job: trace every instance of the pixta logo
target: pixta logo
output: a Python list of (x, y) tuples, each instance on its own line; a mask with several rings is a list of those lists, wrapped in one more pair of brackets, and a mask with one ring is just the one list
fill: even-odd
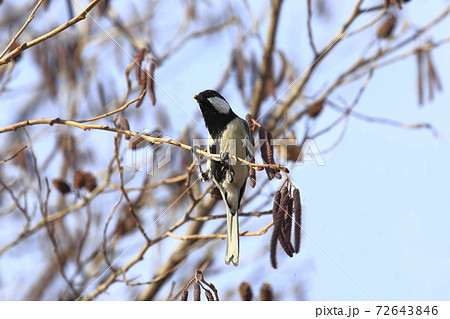
[[(272, 139), (271, 144), (278, 153), (275, 159), (276, 163), (285, 166), (290, 162), (297, 166), (301, 166), (306, 162), (315, 162), (316, 165), (321, 166), (325, 166), (326, 164), (320, 151), (317, 145), (313, 139), (305, 139), (301, 145), (297, 139), (288, 138), (286, 139)], [(226, 145), (226, 149), (221, 149), (222, 144), (218, 141), (215, 143), (210, 143), (210, 152), (214, 154), (220, 154), (224, 152), (234, 155), (241, 153), (237, 148), (237, 145), (241, 145), (241, 143), (236, 143), (236, 140), (228, 139)], [(244, 147), (248, 150), (247, 155), (244, 159), (248, 161), (257, 154), (266, 141), (263, 139), (255, 140), (255, 145), (252, 145), (249, 140), (242, 140)], [(208, 144), (209, 139), (194, 139), (193, 144), (195, 149), (205, 149)], [(199, 154), (194, 151), (193, 153), (194, 157), (198, 158)], [(230, 164), (234, 165), (234, 159), (230, 158)]]
[[(155, 130), (153, 131), (149, 129), (144, 129), (132, 138), (129, 145), (133, 152), (127, 152), (125, 159), (125, 167), (151, 175), (153, 175), (171, 161), (171, 148), (167, 145), (163, 143), (153, 143), (146, 139), (145, 138), (146, 136), (156, 138), (163, 138), (160, 132)], [(170, 137), (165, 136), (164, 138), (170, 139)]]

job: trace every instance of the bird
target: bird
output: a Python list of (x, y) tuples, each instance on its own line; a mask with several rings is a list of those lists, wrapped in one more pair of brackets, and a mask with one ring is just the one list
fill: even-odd
[(197, 102), (204, 119), (205, 125), (208, 131), (208, 152), (214, 154), (220, 155), (220, 161), (213, 160), (208, 158), (205, 172), (200, 172), (199, 176), (201, 180), (205, 182), (212, 178), (213, 181), (219, 190), (225, 203), (227, 220), (227, 244), (225, 258), (225, 263), (230, 265), (230, 261), (236, 267), (239, 263), (239, 230), (238, 211), (240, 207), (240, 203), (244, 194), (249, 171), (249, 166), (240, 162), (236, 162), (233, 157), (228, 156), (231, 154), (242, 159), (249, 160), (251, 153), (250, 131), (247, 122), (234, 113), (226, 99), (219, 93), (211, 89), (207, 89), (193, 96)]

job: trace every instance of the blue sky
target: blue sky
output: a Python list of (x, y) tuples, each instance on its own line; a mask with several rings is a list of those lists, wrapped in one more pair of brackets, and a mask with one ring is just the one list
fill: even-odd
[[(241, 239), (242, 258), (240, 268), (228, 267), (226, 276), (206, 278), (218, 287), (231, 288), (230, 282), (251, 281), (256, 291), (263, 282), (270, 281), (275, 291), (291, 299), (324, 300), (396, 300), (448, 300), (450, 296), (450, 240), (448, 233), (450, 222), (450, 167), (450, 129), (448, 123), (450, 116), (450, 82), (449, 46), (445, 45), (432, 52), (445, 90), (421, 107), (417, 106), (415, 57), (408, 58), (394, 65), (376, 71), (356, 110), (368, 115), (398, 120), (407, 123), (431, 123), (441, 134), (437, 137), (426, 130), (408, 130), (384, 125), (368, 123), (351, 117), (344, 139), (333, 152), (322, 155), (327, 165), (319, 166), (312, 162), (291, 169), (291, 178), (301, 191), (304, 208), (304, 229), (301, 253), (290, 260), (279, 251), (279, 270), (270, 269), (267, 252), (267, 263), (254, 265), (252, 259), (260, 248), (269, 245), (270, 234), (261, 237)], [(172, 58), (156, 73), (157, 81), (164, 89), (156, 88), (159, 105), (167, 108), (173, 129), (167, 133), (177, 137), (183, 127), (194, 123), (163, 91), (168, 91), (192, 118), (199, 120), (199, 112), (192, 95), (217, 84), (228, 58), (224, 53), (235, 43), (234, 32), (221, 32), (219, 38), (201, 38), (188, 45)], [(307, 44), (305, 27), (297, 25), (297, 16), (304, 13), (304, 6), (297, 1), (285, 1), (282, 10), (282, 18), (277, 45), (298, 62), (299, 69), (307, 68), (312, 54), (304, 50)], [(352, 61), (373, 38), (373, 30), (352, 41), (353, 48), (337, 48), (316, 72), (309, 90), (313, 92), (322, 88), (335, 78), (336, 72)], [(398, 13), (402, 22), (411, 21), (416, 25), (424, 25), (449, 3), (436, 0), (431, 6), (429, 2), (413, 1)], [(347, 1), (333, 11), (334, 17), (326, 22), (318, 20), (315, 33), (318, 46), (329, 41), (350, 9), (352, 1)], [(239, 115), (244, 116), (247, 112), (233, 86), (228, 86), (222, 92)], [(315, 140), (319, 150), (327, 149), (337, 140), (344, 126), (339, 125), (336, 129)], [(314, 125), (318, 131), (340, 115), (328, 107)], [(450, 25), (448, 19), (427, 36), (436, 40), (449, 36)], [(135, 130), (156, 125), (144, 119), (153, 118), (154, 109), (147, 108), (143, 117), (134, 124)], [(267, 224), (267, 220), (255, 220), (242, 221), (243, 225), (254, 231)], [(64, 103), (37, 117), (64, 116)], [(359, 86), (351, 86), (340, 92), (347, 101), (351, 101)], [(168, 19), (159, 25), (161, 30), (173, 28), (179, 22)], [(94, 142), (107, 133), (92, 133), (83, 135)], [(124, 76), (110, 73), (106, 64), (98, 66), (108, 76), (119, 78)], [(217, 254), (224, 255), (224, 242), (216, 242)], [(273, 194), (279, 185), (275, 182), (268, 184), (266, 190)], [(5, 116), (0, 122), (3, 126), (11, 123), (12, 116)], [(112, 294), (100, 297), (106, 299), (123, 297)], [(113, 42), (110, 51), (102, 52), (106, 58), (113, 53)], [(270, 102), (263, 105), (264, 111), (270, 107)], [(98, 144), (106, 149), (111, 146)], [(114, 292), (117, 286), (113, 286), (110, 291)], [(125, 84), (122, 78), (117, 83)], [(374, 1), (364, 1), (369, 5)], [(203, 123), (199, 121), (201, 132)], [(221, 212), (222, 206), (215, 210)], [(238, 299), (236, 294), (230, 298)]]
[[(433, 101), (421, 107), (417, 106), (415, 57), (411, 57), (391, 66), (377, 71), (356, 109), (360, 113), (412, 123), (430, 122), (440, 133), (438, 138), (425, 130), (409, 130), (371, 123), (352, 118), (343, 141), (332, 153), (324, 155), (325, 167), (309, 163), (295, 169), (291, 175), (297, 186), (301, 188), (304, 207), (304, 228), (310, 236), (304, 234), (301, 253), (293, 259), (281, 258), (279, 270), (265, 270), (276, 289), (282, 290), (294, 281), (305, 288), (307, 300), (370, 300), (368, 293), (376, 300), (448, 300), (450, 292), (447, 288), (450, 283), (450, 240), (448, 236), (450, 197), (448, 193), (450, 186), (448, 161), (450, 157), (448, 120), (450, 116), (448, 85), (449, 81), (448, 45), (432, 51), (445, 89)], [(415, 3), (405, 7), (400, 16), (420, 26), (429, 21), (437, 11), (430, 10), (429, 3)], [(334, 143), (340, 133), (341, 126), (330, 134), (320, 138), (315, 143), (324, 150)], [(429, 37), (437, 39), (448, 36), (448, 20)], [(346, 56), (338, 55), (319, 70), (338, 68), (337, 59), (352, 60)], [(328, 110), (316, 125), (329, 123), (338, 115), (332, 110)], [(286, 1), (283, 13), (299, 11), (292, 2)], [(296, 52), (291, 43), (279, 41), (278, 45), (289, 52)], [(320, 87), (330, 74), (318, 74), (319, 81), (314, 84)], [(279, 33), (293, 33), (292, 28), (286, 23)], [(252, 248), (245, 248), (251, 240), (243, 238), (243, 255)], [(341, 11), (332, 11), (337, 14), (347, 12), (344, 4)], [(230, 270), (234, 277), (239, 275), (240, 270)], [(348, 89), (350, 101), (355, 93)], [(331, 27), (319, 34), (326, 36)], [(436, 1), (436, 10), (444, 3)], [(252, 266), (242, 267), (252, 273)], [(195, 84), (203, 85), (201, 79)], [(255, 246), (261, 243), (255, 239)]]
[[(370, 300), (370, 296), (378, 300), (449, 300), (450, 292), (447, 288), (450, 284), (450, 240), (448, 235), (450, 198), (449, 140), (450, 98), (447, 86), (450, 74), (448, 61), (449, 47), (445, 45), (432, 52), (445, 90), (421, 107), (417, 105), (415, 56), (408, 58), (394, 65), (377, 70), (355, 111), (368, 115), (392, 119), (407, 123), (431, 123), (440, 133), (439, 138), (424, 130), (409, 130), (351, 119), (344, 139), (334, 151), (324, 156), (326, 166), (306, 163), (292, 171), (291, 175), (296, 185), (301, 189), (304, 207), (304, 229), (309, 235), (303, 234), (302, 252), (293, 259), (280, 257), (280, 268), (276, 270), (266, 269), (253, 279), (257, 283), (269, 280), (279, 292), (295, 282), (300, 288), (292, 291), (291, 299), (305, 291), (306, 300)], [(335, 77), (330, 71), (342, 69), (341, 61), (349, 63), (373, 37), (373, 30), (354, 41), (354, 50), (338, 48), (338, 55), (325, 61), (312, 84), (319, 88)], [(297, 31), (291, 27), (296, 13), (301, 11), (293, 1), (286, 1), (282, 12), (285, 16), (279, 32), (279, 46), (291, 54), (301, 54), (300, 64), (307, 68), (308, 52), (298, 52), (291, 39)], [(428, 22), (444, 5), (444, 1), (435, 1), (433, 5), (415, 1), (398, 13), (402, 22), (407, 20), (419, 26)], [(230, 276), (246, 279), (255, 273), (255, 268), (247, 264), (245, 255), (252, 251), (252, 245), (262, 245), (260, 240), (242, 238), (243, 258), (239, 269), (230, 269)], [(348, 13), (350, 3), (346, 3), (338, 10), (333, 10), (335, 17), (327, 27), (317, 29), (317, 41), (325, 43), (336, 32), (329, 32)], [(198, 71), (196, 60), (184, 70), (190, 74), (203, 74), (193, 82), (193, 91), (199, 91), (211, 84), (210, 77)], [(316, 140), (319, 149), (326, 149), (336, 141), (342, 128), (342, 124), (331, 133)], [(444, 21), (429, 37), (437, 40), (448, 36), (449, 21)], [(216, 63), (213, 46), (198, 54), (202, 64)], [(328, 108), (315, 126), (319, 128), (331, 122), (339, 115)], [(193, 115), (197, 112), (187, 92), (181, 100), (192, 108)], [(348, 89), (346, 99), (351, 100), (356, 93), (355, 86)], [(180, 82), (164, 81), (163, 74), (160, 81), (179, 88)], [(245, 112), (236, 101), (232, 104), (243, 116)], [(229, 90), (224, 93), (233, 103), (233, 91)], [(208, 75), (222, 69), (213, 65)], [(196, 48), (188, 48), (184, 51), (188, 54)], [(200, 46), (209, 40), (199, 40)], [(298, 36), (304, 36), (304, 29)]]

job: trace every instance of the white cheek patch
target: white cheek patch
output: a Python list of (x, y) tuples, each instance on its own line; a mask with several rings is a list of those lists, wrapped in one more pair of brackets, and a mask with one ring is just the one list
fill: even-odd
[(208, 100), (215, 108), (218, 112), (227, 114), (230, 110), (230, 105), (224, 100), (218, 97), (210, 97), (212, 98), (208, 98)]

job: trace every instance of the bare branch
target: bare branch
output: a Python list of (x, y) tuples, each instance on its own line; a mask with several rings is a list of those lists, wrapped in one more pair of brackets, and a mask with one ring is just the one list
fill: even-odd
[(31, 41), (22, 43), (20, 46), (13, 50), (8, 54), (0, 59), (0, 66), (8, 63), (22, 52), (27, 49), (36, 45), (58, 34), (67, 29), (73, 25), (85, 19), (87, 15), (101, 0), (93, 0), (82, 12), (72, 19), (66, 23), (43, 35)]
[(18, 151), (13, 155), (10, 157), (4, 160), (1, 160), (0, 163), (1, 164), (5, 163), (13, 159), (17, 156), (20, 154), (18, 153), (20, 153), (28, 147), (26, 145), (24, 146)]
[(26, 28), (29, 24), (34, 18), (34, 15), (40, 6), (42, 4), (43, 0), (39, 0), (36, 4), (34, 8), (27, 19), (24, 24), (14, 37), (11, 40), (7, 46), (4, 50), (0, 55), (0, 59), (6, 54), (11, 47), (16, 41)]
[(259, 68), (259, 77), (256, 83), (253, 92), (252, 101), (250, 109), (251, 114), (256, 118), (258, 115), (260, 106), (263, 100), (266, 84), (267, 78), (272, 67), (272, 56), (275, 45), (276, 34), (281, 8), (282, 0), (271, 0), (272, 7), (270, 23), (268, 28), (267, 37), (265, 44), (263, 56)]

